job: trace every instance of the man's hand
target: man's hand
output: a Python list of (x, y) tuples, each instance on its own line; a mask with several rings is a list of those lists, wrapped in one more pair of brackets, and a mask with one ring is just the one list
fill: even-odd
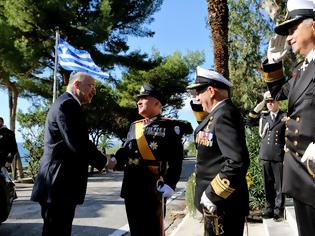
[(288, 52), (288, 50), (286, 40), (286, 36), (283, 36), (275, 34), (270, 40), (267, 52), (268, 63), (275, 63), (279, 62), (285, 57)]
[(163, 193), (162, 196), (167, 199), (171, 197), (174, 193), (174, 191), (171, 187), (166, 184), (162, 184), (164, 185), (159, 185), (157, 188), (157, 190), (162, 193)]
[(114, 169), (114, 168), (117, 163), (117, 161), (115, 157), (110, 157), (112, 158), (108, 158), (107, 161), (106, 168), (109, 169)]
[(315, 162), (315, 143), (311, 142), (308, 146), (304, 153), (304, 154), (301, 159), (302, 164), (303, 163), (307, 161), (307, 160), (311, 160), (311, 161)]
[(200, 203), (202, 205), (210, 212), (208, 213), (213, 213), (217, 208), (215, 204), (211, 202), (211, 200), (206, 196), (205, 192), (203, 192)]

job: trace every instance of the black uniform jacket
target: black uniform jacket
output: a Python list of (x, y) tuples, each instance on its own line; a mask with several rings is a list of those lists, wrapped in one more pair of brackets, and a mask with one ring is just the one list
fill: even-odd
[[(287, 127), (285, 132), (286, 140), (285, 145), (284, 168), (283, 178), (284, 182), (283, 187), (283, 191), (289, 195), (315, 208), (315, 188), (314, 179), (309, 173), (305, 163), (301, 163), (301, 158), (310, 142), (315, 142), (315, 62), (313, 59), (307, 67), (305, 71), (301, 71), (299, 64), (293, 71), (292, 76), (288, 81), (284, 78), (276, 81), (267, 83), (267, 85), (274, 99), (279, 100), (288, 99), (288, 117), (286, 123)], [(314, 172), (314, 165), (310, 167)]]
[(0, 166), (5, 166), (3, 165), (7, 162), (9, 162), (11, 163), (14, 157), (17, 152), (17, 145), (14, 132), (9, 129), (5, 127), (1, 127), (3, 128), (0, 128)]
[(40, 167), (33, 189), (31, 200), (35, 201), (52, 203), (61, 201), (79, 204), (83, 203), (86, 191), (88, 170), (88, 163), (99, 169), (104, 168), (107, 160), (102, 153), (98, 151), (96, 147), (89, 139), (88, 131), (84, 116), (81, 107), (78, 102), (74, 99), (72, 95), (66, 92), (58, 98), (51, 107), (48, 114), (45, 125), (44, 152), (40, 163)]
[(246, 175), (249, 164), (249, 156), (245, 139), (244, 125), (240, 114), (238, 110), (232, 103), (230, 99), (224, 101), (214, 108), (195, 130), (195, 140), (198, 152), (197, 156), (196, 177), (196, 195), (197, 193), (196, 203), (200, 211), (200, 205), (198, 206), (203, 191), (205, 191), (208, 198), (216, 205), (223, 208), (237, 211), (241, 214), (248, 215), (249, 201), (248, 190), (246, 180)]
[(271, 161), (275, 161), (282, 162), (284, 154), (285, 135), (285, 131), (286, 125), (285, 126), (286, 117), (286, 113), (279, 110), (275, 119), (273, 120), (271, 119), (270, 112), (263, 112), (259, 115), (253, 111), (251, 111), (251, 115), (249, 125), (254, 125), (259, 124), (259, 133), (261, 137), (260, 148), (259, 155), (262, 160)]
[[(163, 118), (160, 115), (149, 120), (140, 120), (133, 123), (130, 127), (126, 140), (121, 149), (118, 150), (116, 154), (117, 162), (117, 168), (124, 168), (124, 177), (122, 187), (121, 195), (123, 198), (127, 195), (137, 194), (144, 191), (156, 191), (156, 182), (160, 175), (164, 178), (164, 183), (175, 189), (177, 183), (180, 177), (182, 167), (183, 151), (182, 136), (185, 134), (189, 134), (193, 131), (190, 123), (188, 122)], [(135, 135), (135, 127), (138, 122), (145, 122), (144, 127), (144, 135), (147, 141), (149, 147), (157, 161), (144, 161), (144, 160), (139, 151)], [(149, 166), (161, 166), (159, 176), (155, 175), (149, 168)]]

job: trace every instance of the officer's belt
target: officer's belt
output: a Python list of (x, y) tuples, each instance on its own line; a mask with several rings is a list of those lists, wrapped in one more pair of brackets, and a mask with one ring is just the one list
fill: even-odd
[(147, 166), (155, 166), (159, 167), (160, 163), (158, 161), (154, 160), (150, 160), (136, 159), (128, 158), (128, 165), (132, 165)]
[[(144, 134), (144, 119), (143, 121), (137, 122), (135, 125), (135, 135), (137, 143), (138, 148), (140, 152), (142, 159), (142, 160), (149, 161), (155, 161), (156, 163), (156, 159), (152, 152), (152, 150), (150, 149)], [(159, 176), (159, 166), (155, 166), (149, 165), (148, 167), (152, 173), (156, 175), (157, 176)]]

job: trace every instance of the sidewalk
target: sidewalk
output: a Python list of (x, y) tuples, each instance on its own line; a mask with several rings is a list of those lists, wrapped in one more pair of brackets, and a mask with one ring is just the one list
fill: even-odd
[[(188, 214), (184, 217), (180, 224), (177, 226), (169, 236), (202, 236), (203, 234), (203, 227), (202, 216), (200, 213), (193, 217)], [(244, 232), (244, 236), (266, 236), (265, 229), (263, 223), (247, 223), (247, 225), (245, 225)]]

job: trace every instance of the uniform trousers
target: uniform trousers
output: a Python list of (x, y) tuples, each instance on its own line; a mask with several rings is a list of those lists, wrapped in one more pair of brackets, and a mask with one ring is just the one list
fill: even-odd
[(216, 232), (214, 224), (214, 218), (209, 216), (206, 214), (204, 214), (204, 236), (214, 236), (218, 235), (223, 236), (243, 236), (244, 225), (245, 221), (245, 216), (226, 211), (220, 211), (220, 208), (216, 213), (216, 217), (218, 217), (218, 234), (214, 233)]
[(298, 200), (294, 198), (294, 205), (296, 217), (297, 224), (299, 236), (308, 236), (315, 235), (315, 209), (311, 206), (301, 202)]
[(41, 213), (44, 223), (43, 227), (42, 236), (71, 236), (72, 224), (75, 212), (76, 204), (72, 203), (41, 203)]
[(275, 211), (272, 213), (277, 214), (282, 214), (284, 209), (284, 206), (285, 196), (282, 192), (283, 174), (283, 162), (262, 160), (261, 161), (263, 172), (263, 176), (265, 193), (266, 197), (266, 208)]
[(132, 194), (128, 194), (125, 198), (125, 204), (126, 210), (130, 231), (131, 236), (160, 236), (165, 234), (162, 231), (162, 226), (163, 220), (162, 213), (161, 194), (154, 192), (147, 192), (144, 194), (139, 193), (138, 197)]
[[(246, 216), (245, 216), (241, 206), (236, 202), (232, 204), (230, 202), (229, 205), (222, 204), (222, 206), (217, 206), (216, 216), (218, 216), (219, 231), (219, 236), (243, 236), (244, 225)], [(215, 236), (215, 233), (213, 217), (208, 216), (208, 214), (204, 212), (203, 206), (200, 203), (201, 196), (204, 191), (206, 187), (205, 183), (208, 183), (208, 181), (201, 183), (197, 179), (196, 183), (195, 194), (195, 205), (199, 211), (204, 215), (204, 236)]]

